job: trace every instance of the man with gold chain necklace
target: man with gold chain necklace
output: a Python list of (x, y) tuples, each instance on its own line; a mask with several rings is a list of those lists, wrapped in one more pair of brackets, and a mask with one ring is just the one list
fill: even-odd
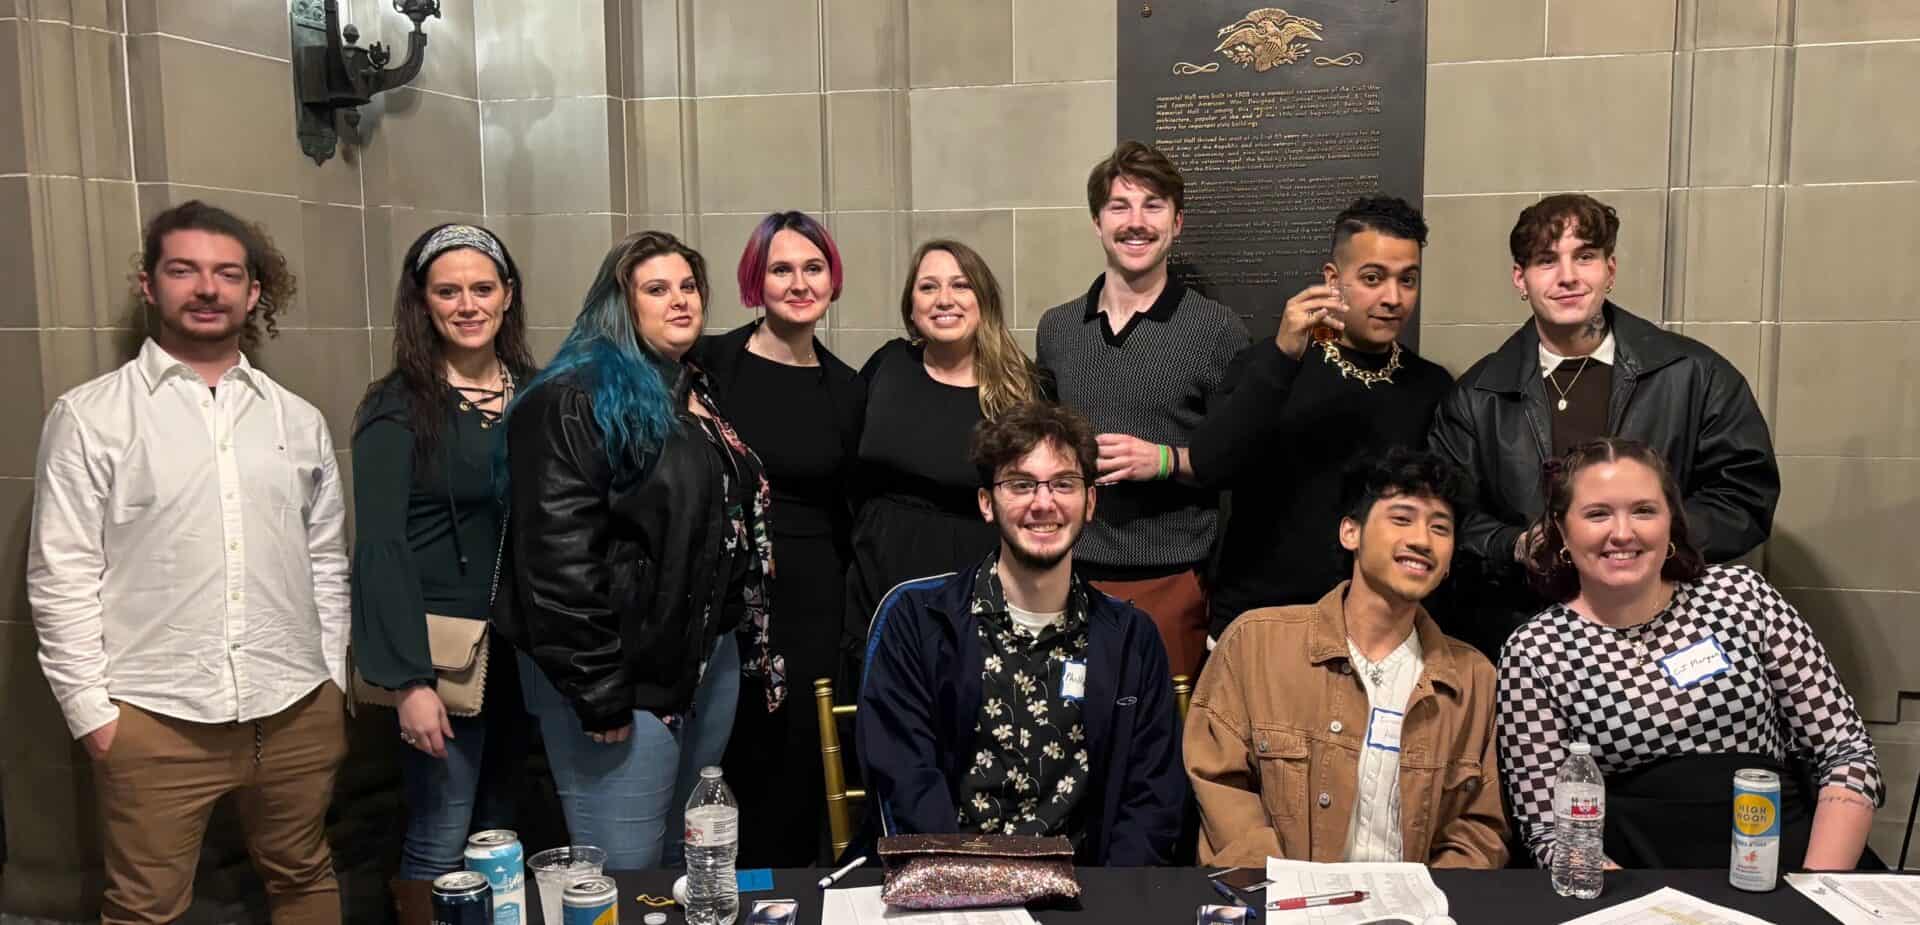
[(1418, 308), (1422, 253), (1429, 230), (1419, 210), (1397, 197), (1358, 199), (1335, 218), (1330, 255), (1320, 284), (1307, 287), (1287, 301), (1276, 338), (1251, 345), (1235, 358), (1204, 424), (1194, 434), (1189, 453), (1195, 477), (1201, 484), (1231, 491), (1231, 511), (1222, 543), (1211, 605), (1210, 636), (1215, 640), (1238, 615), (1255, 608), (1314, 603), (1346, 574), (1345, 558), (1334, 539), (1340, 519), (1341, 477), (1353, 460), (1381, 455), (1390, 447), (1422, 445), (1436, 406), (1452, 382), (1443, 368), (1418, 356), (1397, 341)]

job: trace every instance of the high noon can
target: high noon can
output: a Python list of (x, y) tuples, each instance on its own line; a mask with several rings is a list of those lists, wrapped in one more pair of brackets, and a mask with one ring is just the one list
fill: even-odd
[(492, 889), (495, 925), (522, 925), (525, 921), (524, 852), (515, 832), (503, 829), (482, 831), (469, 837), (465, 853), (466, 869), (485, 875)]
[(1778, 773), (1757, 769), (1742, 769), (1733, 776), (1732, 841), (1729, 881), (1734, 888), (1754, 892), (1766, 892), (1777, 888), (1781, 829), (1781, 787)]
[(563, 891), (563, 925), (618, 925), (617, 889), (614, 879), (604, 876), (582, 878), (571, 883)]
[(477, 872), (463, 870), (441, 875), (432, 882), (432, 920), (435, 925), (493, 925), (493, 904), (490, 884), (484, 875)]

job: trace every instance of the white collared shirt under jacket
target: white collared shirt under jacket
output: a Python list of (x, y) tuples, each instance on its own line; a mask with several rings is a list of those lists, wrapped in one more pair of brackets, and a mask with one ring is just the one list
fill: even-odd
[(194, 371), (148, 339), (136, 359), (59, 397), (47, 415), (39, 448), (27, 577), (43, 670), (76, 739), (115, 720), (119, 701), (172, 718), (201, 723), (250, 722), (280, 713), (328, 679), (345, 689), (349, 614), (344, 499), (331, 437), (320, 411), (242, 360), (210, 390)]

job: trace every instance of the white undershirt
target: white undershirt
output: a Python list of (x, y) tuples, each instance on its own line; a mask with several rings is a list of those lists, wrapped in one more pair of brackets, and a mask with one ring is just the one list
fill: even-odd
[[(1368, 746), (1363, 739), (1358, 770), (1358, 783), (1347, 839), (1346, 861), (1401, 862), (1404, 849), (1400, 820), (1399, 751)], [(1424, 661), (1417, 633), (1412, 633), (1379, 663), (1368, 662), (1350, 639), (1348, 645), (1351, 664), (1365, 690), (1370, 708), (1381, 708), (1403, 713), (1421, 674)], [(1373, 682), (1373, 668), (1379, 670), (1380, 683)]]
[(1026, 635), (1036, 637), (1047, 628), (1059, 624), (1064, 620), (1065, 610), (1049, 613), (1038, 613), (1025, 610), (1008, 603), (1008, 611), (1017, 629)]
[[(1588, 357), (1591, 361), (1610, 366), (1614, 365), (1616, 356), (1616, 345), (1613, 333), (1609, 332), (1603, 340)], [(1564, 362), (1579, 358), (1573, 357), (1563, 357), (1551, 350), (1542, 342), (1538, 349), (1539, 358), (1543, 378), (1549, 376)]]

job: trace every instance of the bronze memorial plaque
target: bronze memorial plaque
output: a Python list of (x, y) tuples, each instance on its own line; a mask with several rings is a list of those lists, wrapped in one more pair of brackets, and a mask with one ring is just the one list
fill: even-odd
[[(1177, 163), (1186, 180), (1184, 229), (1171, 258), (1180, 279), (1240, 312), (1256, 337), (1271, 337), (1287, 297), (1318, 279), (1329, 252), (1331, 219), (1346, 205), (1362, 195), (1393, 195), (1421, 204), (1423, 168), (1427, 5), (1425, 0), (1287, 0), (1286, 7), (1257, 7), (1243, 0), (1118, 0), (1117, 126), (1119, 138), (1148, 141)], [(1409, 326), (1402, 340), (1417, 347), (1417, 326)]]

